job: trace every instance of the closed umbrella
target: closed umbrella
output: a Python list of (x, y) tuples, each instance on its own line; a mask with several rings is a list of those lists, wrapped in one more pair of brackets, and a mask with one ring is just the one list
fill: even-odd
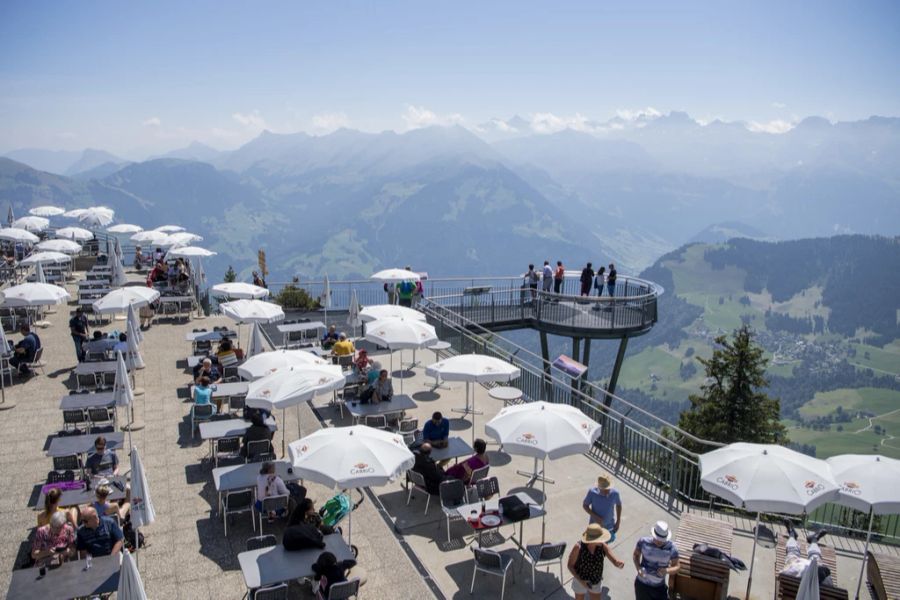
[(126, 313), (129, 306), (133, 306), (137, 308), (144, 306), (156, 301), (160, 295), (158, 291), (141, 286), (130, 286), (120, 288), (108, 293), (93, 304), (93, 311), (100, 314), (121, 313)]
[[(391, 371), (392, 369), (393, 350), (401, 349), (417, 349), (426, 347), (438, 340), (434, 327), (425, 322), (400, 318), (390, 318), (371, 322), (367, 325), (365, 339), (382, 346), (388, 347), (391, 351)], [(403, 379), (401, 379), (401, 393), (403, 384)]]
[[(36, 248), (42, 251), (48, 251), (59, 252), (67, 254), (78, 254), (82, 249), (81, 244), (73, 240), (57, 239), (53, 239), (40, 242), (36, 245)], [(1, 235), (4, 230), (0, 230)]]
[(411, 308), (398, 305), (384, 304), (368, 306), (359, 311), (359, 319), (363, 322), (367, 323), (373, 321), (390, 318), (401, 318), (409, 320), (427, 321), (427, 317), (421, 312)]
[(60, 252), (50, 251), (41, 251), (33, 253), (18, 264), (25, 265), (29, 265), (42, 263), (47, 264), (53, 264), (68, 263), (72, 261), (72, 258), (68, 255)]
[(118, 349), (116, 352), (116, 370), (113, 388), (113, 395), (116, 407), (125, 407), (130, 420), (128, 424), (123, 428), (128, 431), (129, 447), (131, 447), (131, 433), (132, 429), (131, 425), (134, 421), (134, 392), (124, 357)]
[(774, 444), (758, 444), (739, 442), (700, 455), (701, 485), (704, 490), (746, 510), (757, 513), (747, 590), (747, 598), (750, 594), (759, 524), (759, 512), (772, 512), (795, 514), (806, 513), (823, 504), (836, 499), (839, 489), (826, 462)]
[[(333, 489), (346, 489), (381, 486), (391, 482), (414, 465), (415, 458), (399, 435), (365, 426), (356, 426), (321, 429), (292, 443), (288, 450), (292, 466), (300, 477), (326, 486)], [(348, 526), (348, 542), (352, 540), (352, 510)]]
[(115, 249), (110, 258), (112, 268), (111, 277), (111, 285), (114, 287), (119, 287), (124, 286), (127, 282), (127, 278), (124, 265), (121, 256), (121, 252), (119, 248), (118, 239), (115, 242)]
[(4, 305), (10, 307), (48, 306), (62, 304), (68, 300), (70, 296), (66, 289), (52, 284), (30, 282), (13, 286), (4, 290)]
[(810, 559), (810, 563), (803, 572), (801, 579), (798, 586), (798, 590), (795, 596), (796, 600), (820, 600), (820, 595), (818, 577), (818, 560), (815, 556)]
[(255, 355), (244, 361), (238, 368), (238, 375), (244, 379), (252, 381), (273, 373), (277, 370), (294, 366), (332, 366), (330, 362), (323, 359), (310, 352), (302, 350), (275, 350)]
[(56, 230), (55, 234), (58, 239), (66, 239), (78, 241), (85, 241), (93, 239), (94, 235), (91, 231), (80, 227), (66, 227)]
[(144, 337), (141, 330), (137, 312), (136, 312), (133, 304), (129, 304), (127, 310), (127, 320), (134, 332), (137, 343), (139, 344), (143, 343)]
[(36, 243), (40, 240), (36, 235), (24, 229), (14, 227), (0, 228), (0, 239), (13, 242), (30, 243)]
[[(119, 583), (116, 596), (117, 600), (146, 600), (147, 596), (137, 567), (136, 559), (127, 551), (122, 554), (122, 560), (119, 573)], [(132, 515), (134, 510), (132, 502)], [(133, 526), (136, 531), (137, 526)]]
[(259, 299), (267, 297), (270, 293), (268, 289), (248, 283), (240, 282), (232, 282), (230, 283), (222, 283), (212, 286), (211, 291), (213, 296), (218, 298), (241, 299)]
[(456, 412), (473, 415), (472, 437), (474, 441), (475, 433), (475, 420), (474, 415), (482, 413), (474, 409), (474, 391), (470, 402), (470, 383), (508, 382), (519, 377), (521, 373), (520, 369), (509, 363), (498, 358), (479, 354), (468, 354), (455, 356), (438, 362), (426, 368), (426, 375), (441, 379), (445, 381), (462, 381), (466, 383), (466, 404), (464, 409), (452, 409)]
[(262, 332), (258, 323), (253, 323), (251, 330), (250, 338), (248, 346), (247, 355), (248, 357), (252, 357), (261, 354), (265, 352), (265, 345)]
[(357, 292), (354, 288), (352, 292), (350, 305), (348, 311), (347, 324), (352, 326), (354, 338), (356, 335), (356, 328), (361, 324), (360, 315), (360, 308), (358, 300)]
[(48, 205), (41, 206), (35, 207), (29, 210), (29, 214), (42, 217), (49, 217), (58, 216), (64, 214), (65, 210), (56, 206)]
[(107, 231), (111, 233), (124, 234), (135, 233), (143, 231), (142, 227), (138, 225), (130, 224), (123, 223), (108, 227)]
[(181, 257), (185, 258), (204, 257), (209, 257), (217, 255), (216, 252), (197, 246), (182, 246), (171, 250), (167, 255), (172, 258), (177, 258)]
[[(131, 320), (126, 320), (126, 337), (130, 361), (132, 369), (143, 369), (145, 366), (140, 350), (139, 345), (138, 335), (134, 328), (133, 324)], [(130, 304), (129, 309), (134, 310)]]
[(900, 482), (900, 460), (877, 455), (840, 455), (826, 459), (835, 480), (841, 486), (836, 503), (869, 513), (869, 523), (863, 559), (855, 598), (859, 598), (862, 580), (865, 569), (872, 530), (874, 515), (900, 514), (900, 495), (897, 491), (897, 482)]
[(49, 220), (46, 218), (38, 216), (26, 216), (15, 220), (12, 224), (12, 227), (17, 228), (24, 229), (31, 232), (39, 232), (49, 228)]
[(174, 233), (181, 232), (185, 230), (185, 228), (180, 226), (174, 225), (166, 225), (155, 228), (155, 231), (166, 233)]
[(91, 227), (105, 227), (113, 221), (114, 211), (107, 207), (92, 207), (87, 209), (78, 216), (79, 221)]
[[(139, 529), (155, 522), (155, 512), (145, 471), (139, 453), (138, 448), (133, 446), (130, 453), (131, 475), (131, 499), (130, 520), (135, 533), (136, 542), (140, 538)], [(122, 598), (122, 587), (120, 578), (120, 586), (117, 598)], [(135, 557), (139, 549), (139, 543), (135, 544)], [(144, 596), (135, 596), (139, 599)], [(125, 555), (130, 554), (126, 551)]]

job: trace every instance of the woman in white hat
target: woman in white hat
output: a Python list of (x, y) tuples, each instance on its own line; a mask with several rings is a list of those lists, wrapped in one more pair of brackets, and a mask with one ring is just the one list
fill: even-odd
[(610, 533), (599, 524), (591, 523), (586, 529), (580, 541), (573, 546), (568, 559), (568, 568), (573, 576), (572, 587), (576, 600), (584, 600), (587, 594), (590, 600), (601, 600), (601, 583), (603, 575), (604, 559), (608, 558), (615, 567), (621, 570), (624, 566), (624, 561), (619, 560), (612, 552), (605, 542), (611, 538)]
[(633, 553), (634, 567), (639, 571), (635, 580), (635, 600), (668, 600), (668, 591), (666, 581), (667, 576), (677, 573), (680, 567), (678, 551), (671, 539), (671, 532), (668, 524), (664, 521), (657, 521), (650, 532), (650, 536), (640, 538)]

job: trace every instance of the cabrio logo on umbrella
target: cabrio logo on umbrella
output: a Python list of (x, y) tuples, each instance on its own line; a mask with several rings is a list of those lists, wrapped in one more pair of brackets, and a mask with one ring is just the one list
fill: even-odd
[(807, 495), (812, 496), (824, 490), (824, 485), (813, 480), (808, 480), (804, 482), (804, 486), (806, 490)]
[(359, 462), (352, 467), (350, 471), (352, 475), (369, 474), (374, 473), (375, 469), (367, 464), (363, 462)]
[(858, 496), (862, 493), (861, 486), (855, 482), (850, 481), (843, 483), (841, 491), (844, 493), (853, 495)]
[(737, 477), (731, 474), (727, 474), (716, 479), (717, 483), (718, 483), (732, 490), (736, 490), (739, 489), (739, 481)]
[(537, 445), (538, 441), (533, 433), (524, 433), (515, 441), (522, 443), (532, 445)]

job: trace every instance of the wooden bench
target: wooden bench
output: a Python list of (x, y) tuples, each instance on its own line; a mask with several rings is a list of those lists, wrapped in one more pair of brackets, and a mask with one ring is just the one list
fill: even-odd
[(900, 557), (868, 551), (867, 557), (867, 579), (873, 596), (878, 600), (895, 600), (900, 599)]
[[(786, 555), (786, 543), (788, 536), (783, 533), (778, 539), (776, 547), (776, 557), (774, 574), (776, 578), (776, 598), (782, 600), (790, 600), (796, 598), (801, 578), (781, 573), (785, 565)], [(830, 569), (833, 586), (820, 585), (820, 599), (825, 600), (849, 600), (848, 590), (838, 587), (836, 555), (833, 547), (821, 545), (819, 545), (822, 554), (821, 562)], [(806, 541), (802, 539), (798, 541), (802, 557), (806, 558)]]
[(693, 553), (694, 544), (705, 543), (730, 555), (732, 547), (733, 527), (728, 523), (692, 514), (683, 514), (674, 541), (680, 557), (680, 569), (671, 583), (672, 597), (702, 600), (724, 600), (728, 594), (730, 574), (729, 565), (723, 561), (705, 555)]

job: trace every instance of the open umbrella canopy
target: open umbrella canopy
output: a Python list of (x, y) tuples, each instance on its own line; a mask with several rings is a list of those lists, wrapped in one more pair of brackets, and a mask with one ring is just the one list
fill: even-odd
[(818, 506), (837, 499), (839, 489), (826, 462), (774, 444), (756, 444), (739, 442), (700, 455), (701, 486), (709, 493), (722, 498), (735, 506), (754, 512), (777, 512), (789, 514), (809, 513)]
[(158, 239), (167, 239), (168, 235), (163, 232), (152, 230), (148, 230), (146, 231), (139, 231), (130, 236), (130, 240), (141, 243), (151, 243)]
[(243, 299), (225, 303), (220, 305), (223, 314), (232, 319), (238, 322), (259, 323), (270, 323), (280, 321), (284, 319), (284, 313), (282, 309), (279, 305), (254, 299)]
[(21, 265), (27, 265), (43, 263), (57, 264), (62, 263), (67, 263), (72, 261), (71, 256), (60, 252), (50, 251), (40, 251), (32, 254), (20, 262)]
[(872, 509), (875, 514), (900, 514), (900, 492), (896, 489), (900, 480), (900, 460), (877, 455), (840, 455), (826, 459), (826, 463), (830, 466), (833, 477), (841, 488), (836, 503), (866, 512)]
[(420, 281), (420, 275), (409, 270), (393, 268), (395, 269), (388, 269), (377, 272), (370, 276), (370, 279), (381, 282)]
[(114, 211), (107, 207), (98, 206), (100, 207), (91, 207), (84, 210), (78, 217), (79, 221), (89, 226), (96, 227), (104, 227), (108, 225), (113, 221), (114, 215)]
[(155, 228), (155, 231), (166, 233), (175, 233), (185, 231), (185, 228), (180, 226), (174, 225), (164, 225), (159, 227)]
[(306, 402), (318, 395), (328, 393), (343, 388), (346, 380), (342, 370), (338, 365), (302, 365), (284, 368), (249, 383), (246, 399), (247, 406), (269, 410), (282, 409)]
[(46, 218), (38, 216), (26, 216), (15, 220), (12, 224), (12, 227), (17, 228), (24, 229), (33, 233), (43, 231), (49, 227), (49, 220)]
[(0, 228), (0, 239), (15, 242), (32, 243), (36, 243), (40, 240), (37, 236), (27, 230), (15, 227)]
[(186, 258), (203, 257), (209, 257), (217, 255), (217, 253), (198, 246), (181, 246), (170, 251), (166, 256), (173, 258), (177, 258), (182, 257)]
[(64, 214), (65, 210), (56, 206), (48, 205), (41, 206), (35, 207), (29, 210), (29, 214), (41, 217), (49, 217), (58, 216)]
[(62, 216), (69, 218), (77, 218), (88, 209), (82, 208), (77, 208), (64, 212)]
[(414, 309), (398, 305), (384, 304), (367, 306), (359, 311), (359, 317), (361, 321), (368, 322), (391, 318), (401, 318), (409, 320), (413, 320), (426, 321), (427, 319), (424, 314)]
[(100, 314), (119, 313), (126, 313), (130, 305), (139, 308), (157, 300), (160, 295), (158, 291), (141, 286), (131, 286), (129, 287), (123, 287), (112, 291), (93, 303), (93, 311)]
[(232, 282), (230, 283), (222, 283), (212, 286), (211, 291), (213, 296), (219, 298), (248, 299), (259, 299), (267, 297), (270, 293), (268, 289), (248, 283), (240, 282)]
[(75, 241), (63, 239), (53, 239), (40, 242), (36, 246), (37, 250), (59, 252), (67, 254), (78, 254), (82, 249), (81, 244)]
[(173, 240), (177, 244), (186, 245), (202, 241), (203, 237), (197, 234), (181, 231), (183, 232), (174, 232), (169, 234), (169, 239)]
[(505, 407), (485, 425), (486, 434), (504, 446), (504, 450), (510, 453), (540, 459), (553, 459), (589, 451), (601, 432), (600, 425), (573, 406), (538, 401), (524, 404)]
[(118, 224), (107, 228), (107, 232), (120, 234), (137, 233), (143, 231), (143, 228), (140, 226), (132, 224), (124, 224)]
[(85, 241), (93, 239), (94, 235), (91, 231), (80, 227), (66, 227), (56, 230), (55, 234), (58, 239), (64, 239), (80, 241)]
[(309, 352), (302, 350), (276, 350), (255, 355), (245, 360), (238, 368), (238, 375), (247, 380), (255, 380), (285, 368), (307, 366), (331, 366), (331, 363)]
[(506, 382), (519, 377), (521, 373), (520, 369), (505, 361), (494, 357), (477, 354), (466, 354), (452, 357), (433, 364), (426, 368), (426, 375), (440, 378), (446, 381), (462, 381), (479, 383), (500, 382)]
[(367, 326), (365, 338), (370, 341), (379, 345), (388, 347), (392, 350), (422, 348), (439, 340), (434, 327), (423, 321), (400, 318), (389, 318), (370, 322)]
[(321, 429), (310, 435), (291, 443), (288, 447), (289, 456), (296, 473), (301, 477), (329, 487), (338, 489), (379, 486), (389, 483), (414, 465), (415, 458), (399, 435), (365, 426), (343, 427)]
[(3, 290), (4, 298), (4, 305), (10, 307), (43, 306), (64, 304), (70, 297), (69, 293), (63, 287), (45, 283), (24, 283)]

